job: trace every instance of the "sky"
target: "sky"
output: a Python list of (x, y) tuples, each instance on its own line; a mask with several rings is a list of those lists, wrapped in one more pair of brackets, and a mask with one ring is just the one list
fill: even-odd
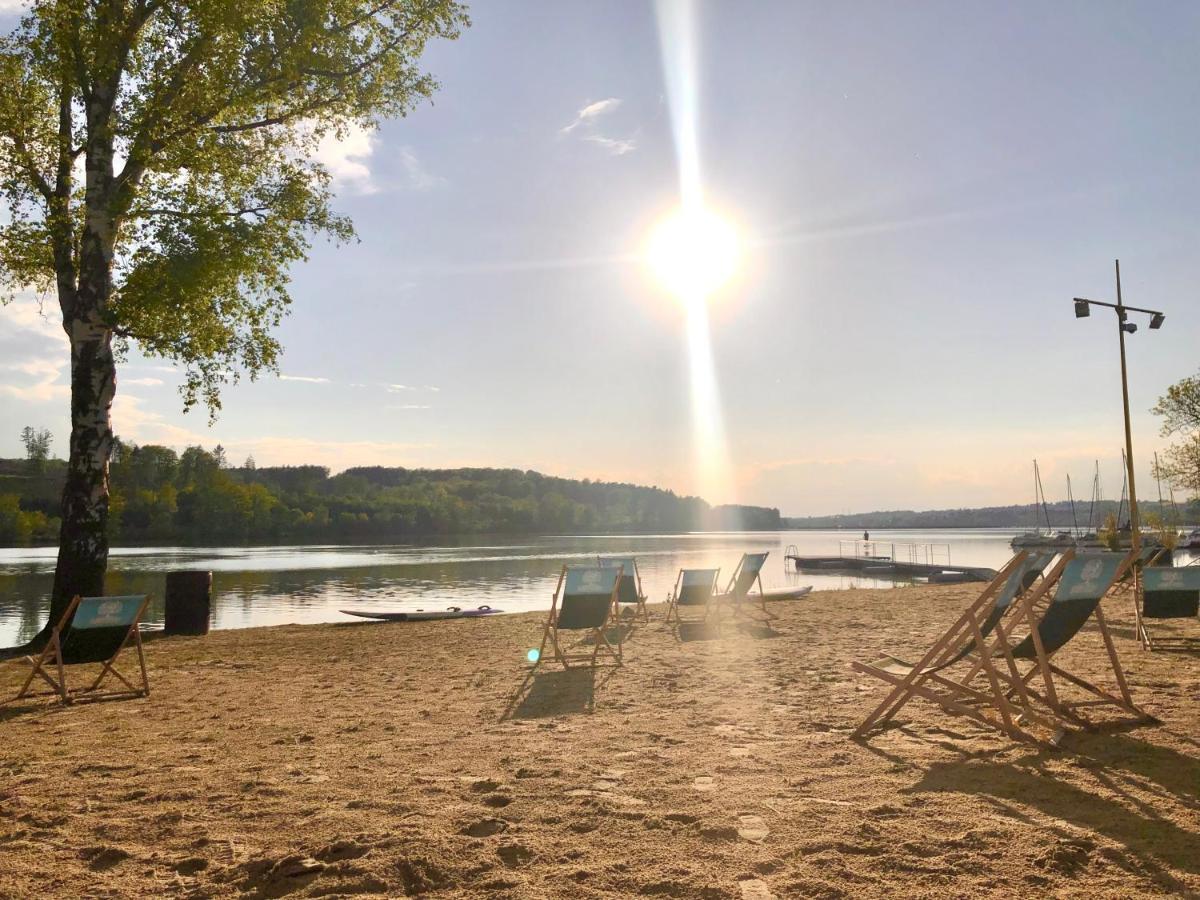
[[(1127, 349), (1140, 496), (1151, 497), (1150, 458), (1165, 442), (1149, 409), (1170, 384), (1198, 371), (1200, 326), (1200, 5), (1190, 2), (1118, 3), (788, 2), (696, 2), (693, 92), (700, 177), (706, 201), (734, 222), (745, 244), (739, 273), (707, 307), (731, 475), (723, 494), (707, 500), (777, 506), (787, 515), (1028, 503), (1035, 457), (1051, 500), (1066, 495), (1066, 474), (1086, 497), (1097, 458), (1107, 498), (1119, 495), (1123, 437), (1115, 318), (1108, 313), (1076, 321), (1070, 298), (1115, 299), (1113, 259), (1121, 258), (1125, 303), (1166, 311), (1164, 328), (1130, 335)], [(227, 388), (215, 425), (201, 408), (184, 415), (171, 363), (134, 354), (120, 370), (114, 428), (127, 442), (223, 445), (234, 463), (252, 454), (258, 464), (498, 466), (696, 491), (685, 310), (650, 275), (642, 255), (648, 231), (679, 202), (678, 160), (654, 3), (574, 0), (491, 0), (471, 6), (473, 24), (458, 41), (430, 46), (423, 63), (442, 83), (433, 103), (319, 151), (336, 178), (337, 210), (354, 218), (360, 241), (346, 246), (316, 241), (309, 260), (292, 270), (293, 310), (281, 328), (281, 374)], [(53, 306), (23, 295), (0, 313), (0, 455), (19, 455), (21, 426), (47, 427), (65, 453), (68, 429), (68, 354)], [(0, 0), (0, 27), (13, 22), (13, 0)]]

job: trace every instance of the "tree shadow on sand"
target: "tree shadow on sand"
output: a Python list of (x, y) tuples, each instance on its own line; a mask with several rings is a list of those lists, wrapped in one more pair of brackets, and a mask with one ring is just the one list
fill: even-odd
[(568, 669), (546, 669), (536, 668), (528, 671), (510, 699), (499, 720), (541, 718), (563, 715), (591, 713), (594, 709), (596, 690), (608, 681), (615, 670), (611, 667), (599, 668), (585, 665), (578, 665)]
[(1064, 749), (1075, 755), (1073, 761), (1110, 793), (1063, 780), (1047, 763), (1067, 759), (1060, 752), (1044, 751), (1010, 762), (975, 757), (930, 765), (919, 782), (905, 790), (912, 793), (937, 792), (972, 794), (1001, 809), (1008, 816), (1028, 822), (1030, 809), (1107, 837), (1124, 846), (1132, 860), (1110, 855), (1109, 860), (1134, 874), (1147, 875), (1169, 890), (1186, 894), (1189, 888), (1167, 870), (1167, 866), (1192, 875), (1200, 873), (1200, 815), (1200, 760), (1123, 734), (1073, 734)]

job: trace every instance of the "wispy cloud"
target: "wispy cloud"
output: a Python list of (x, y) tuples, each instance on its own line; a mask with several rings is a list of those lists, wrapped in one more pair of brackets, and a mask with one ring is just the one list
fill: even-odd
[(30, 295), (20, 295), (10, 303), (0, 307), (0, 382), (0, 394), (26, 402), (37, 403), (63, 399), (69, 395), (70, 389), (67, 377), (70, 357), (67, 338), (56, 316), (44, 311), (38, 300)]
[(636, 149), (636, 142), (632, 139), (623, 139), (609, 138), (598, 134), (586, 135), (583, 139), (588, 142), (598, 145), (614, 155), (624, 155)]
[(621, 106), (622, 101), (615, 97), (589, 103), (581, 108), (570, 123), (559, 129), (560, 138), (574, 134), (583, 141), (600, 147), (610, 154), (621, 156), (636, 150), (636, 141), (632, 138), (615, 138), (601, 132), (598, 123), (600, 119), (609, 116)]
[(325, 384), (330, 383), (330, 379), (323, 377), (303, 376), (280, 374), (278, 380), (285, 381), (319, 384)]
[(590, 124), (597, 118), (613, 111), (619, 107), (622, 101), (618, 98), (608, 98), (585, 105), (578, 111), (574, 119), (567, 125), (560, 130), (560, 134), (567, 135), (579, 128)]
[(121, 384), (125, 385), (148, 386), (159, 386), (164, 384), (164, 380), (154, 377), (140, 377), (136, 378), (129, 378), (121, 379)]
[(431, 173), (424, 165), (411, 147), (403, 146), (398, 153), (398, 160), (404, 176), (404, 187), (411, 190), (420, 191), (432, 190), (446, 184), (446, 179), (441, 176)]
[(395, 404), (385, 407), (390, 410), (421, 410), (430, 409), (433, 407), (428, 404)]

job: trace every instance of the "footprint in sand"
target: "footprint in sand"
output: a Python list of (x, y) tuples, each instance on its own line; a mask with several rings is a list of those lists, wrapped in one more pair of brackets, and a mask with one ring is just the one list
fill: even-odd
[(712, 792), (715, 788), (715, 778), (712, 776), (697, 776), (693, 782), (694, 789), (704, 792)]
[(761, 842), (769, 835), (770, 830), (762, 818), (756, 815), (739, 815), (738, 835), (743, 839), (753, 842)]
[(739, 882), (739, 886), (741, 894), (742, 900), (775, 900), (775, 895), (771, 893), (766, 883), (759, 879), (748, 879)]

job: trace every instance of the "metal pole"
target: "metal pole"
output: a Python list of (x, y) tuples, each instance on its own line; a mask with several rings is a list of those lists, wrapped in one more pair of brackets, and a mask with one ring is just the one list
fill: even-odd
[(1124, 328), (1126, 317), (1122, 299), (1119, 260), (1115, 260), (1118, 319), (1122, 392), (1126, 450), (1126, 460), (1129, 491), (1131, 536), (1131, 550), (1135, 555), (1140, 549), (1140, 523), (1136, 498), (1129, 403)]

